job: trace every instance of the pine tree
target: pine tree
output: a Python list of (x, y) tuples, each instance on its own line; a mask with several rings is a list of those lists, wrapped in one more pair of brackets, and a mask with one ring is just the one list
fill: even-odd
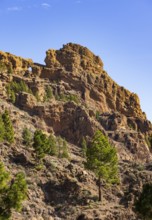
[(42, 158), (46, 155), (44, 154), (51, 154), (51, 149), (49, 139), (41, 130), (36, 130), (34, 134), (33, 144), (33, 148), (34, 147), (38, 158)]
[(4, 124), (5, 132), (4, 139), (10, 143), (13, 143), (14, 141), (14, 132), (11, 120), (9, 114), (7, 110), (5, 110), (5, 111), (2, 115), (2, 119)]
[(7, 194), (6, 201), (7, 205), (7, 209), (10, 210), (13, 208), (17, 211), (20, 211), (22, 206), (22, 201), (24, 201), (27, 197), (27, 184), (26, 182), (24, 173), (21, 172), (17, 174), (14, 180), (10, 186), (10, 187)]
[(3, 163), (0, 162), (0, 192), (1, 192), (5, 189), (7, 188), (9, 180), (10, 180), (10, 176), (8, 172), (4, 170), (6, 169), (5, 168), (3, 164)]
[(6, 171), (4, 166), (3, 163), (0, 162), (0, 220), (5, 220), (10, 219), (12, 211), (12, 209), (19, 211), (21, 210), (23, 200), (25, 200), (27, 196), (27, 184), (25, 179), (25, 175), (22, 173), (18, 173), (14, 179), (11, 179), (10, 177), (10, 173)]
[(102, 132), (98, 131), (97, 131), (94, 136), (91, 143), (91, 146), (87, 148), (87, 150), (86, 154), (87, 158), (86, 167), (91, 170), (95, 172), (96, 176), (98, 177), (99, 195), (99, 201), (101, 201), (101, 179), (103, 179), (108, 183), (116, 183), (118, 180), (118, 162), (116, 150), (114, 147), (112, 147), (108, 141), (107, 137), (102, 134)]

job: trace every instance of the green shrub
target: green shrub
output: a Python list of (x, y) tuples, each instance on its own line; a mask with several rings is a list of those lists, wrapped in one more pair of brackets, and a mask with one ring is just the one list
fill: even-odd
[(3, 220), (9, 219), (11, 216), (12, 211), (13, 209), (16, 211), (20, 211), (22, 207), (22, 202), (26, 199), (27, 195), (27, 184), (25, 179), (25, 175), (22, 173), (18, 173), (15, 178), (11, 179), (10, 176), (9, 172), (6, 171), (3, 164), (1, 162), (0, 165), (0, 219)]
[(14, 141), (14, 132), (11, 120), (9, 114), (7, 110), (4, 110), (6, 111), (2, 114), (2, 118), (4, 125), (5, 132), (4, 133), (4, 139), (10, 143), (13, 143)]
[(8, 172), (4, 170), (6, 169), (5, 168), (3, 164), (3, 163), (0, 162), (0, 193), (4, 191), (4, 189), (7, 189), (8, 183), (10, 180), (10, 176)]
[(143, 190), (138, 200), (138, 201), (135, 202), (135, 206), (136, 210), (139, 214), (144, 220), (151, 220), (152, 218), (152, 184), (146, 184), (143, 186)]
[(32, 134), (28, 128), (24, 128), (23, 131), (22, 136), (23, 140), (23, 144), (27, 146), (31, 146), (32, 140)]

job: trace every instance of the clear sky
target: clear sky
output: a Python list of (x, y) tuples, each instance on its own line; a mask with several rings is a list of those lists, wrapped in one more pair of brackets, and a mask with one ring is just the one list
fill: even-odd
[(71, 42), (77, 43), (87, 47), (102, 58), (105, 69), (108, 73), (117, 83), (138, 94), (140, 98), (143, 111), (146, 112), (148, 119), (152, 121), (152, 33), (152, 0), (0, 0), (0, 50), (9, 52), (24, 57), (31, 58), (36, 62), (44, 63), (45, 51), (50, 48), (59, 49), (64, 44)]

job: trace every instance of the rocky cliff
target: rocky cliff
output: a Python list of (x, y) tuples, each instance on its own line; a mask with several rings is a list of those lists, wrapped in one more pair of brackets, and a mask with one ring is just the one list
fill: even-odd
[[(134, 202), (140, 193), (144, 183), (152, 182), (151, 161), (151, 143), (148, 141), (152, 134), (152, 126), (141, 109), (138, 96), (122, 87), (112, 80), (108, 74), (104, 71), (103, 63), (101, 59), (90, 51), (85, 47), (75, 44), (69, 43), (59, 50), (49, 50), (46, 52), (45, 65), (35, 63), (31, 60), (24, 59), (4, 52), (0, 52), (0, 113), (5, 109), (9, 110), (12, 119), (15, 132), (15, 142), (8, 147), (8, 143), (2, 142), (1, 145), (0, 158), (6, 166), (13, 174), (20, 170), (24, 171), (27, 177), (29, 189), (28, 190), (28, 200), (24, 202), (21, 214), (14, 211), (12, 219), (67, 219), (71, 220), (76, 219), (101, 219), (105, 220), (120, 219), (124, 220), (128, 219), (140, 219), (134, 211)], [(120, 180), (120, 184), (113, 186), (107, 190), (107, 186), (103, 186), (103, 204), (96, 202), (97, 193), (96, 178), (94, 174), (84, 168), (85, 159), (81, 150), (83, 137), (89, 142), (96, 130), (100, 130), (109, 137), (109, 141), (116, 147), (119, 159)], [(23, 143), (22, 133), (25, 127), (33, 134), (37, 128), (43, 130), (47, 135), (52, 134), (56, 137), (60, 136), (66, 140), (70, 159), (63, 159), (52, 156), (46, 155), (43, 160), (43, 166), (39, 168), (32, 146), (28, 148)]]

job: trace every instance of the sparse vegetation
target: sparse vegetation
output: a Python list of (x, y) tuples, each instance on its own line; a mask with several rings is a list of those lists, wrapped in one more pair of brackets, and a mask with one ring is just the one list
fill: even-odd
[(69, 159), (69, 157), (67, 145), (66, 141), (60, 137), (56, 138), (52, 135), (49, 136), (49, 137), (40, 130), (36, 130), (34, 134), (33, 142), (33, 146), (35, 150), (36, 154), (39, 159), (41, 159), (47, 154), (54, 156), (58, 156), (60, 158), (65, 158)]
[(56, 100), (62, 101), (66, 102), (71, 101), (75, 102), (77, 105), (79, 103), (79, 99), (77, 95), (73, 94), (62, 94), (55, 96)]
[(18, 82), (13, 81), (8, 84), (6, 88), (8, 96), (13, 104), (14, 102), (15, 104), (16, 98), (16, 94), (20, 92), (25, 92), (33, 94), (32, 93), (32, 92), (29, 88), (27, 84), (23, 81), (21, 80), (22, 81)]
[(6, 220), (10, 218), (13, 209), (16, 211), (20, 211), (22, 207), (22, 202), (26, 199), (27, 195), (27, 184), (25, 179), (25, 175), (22, 173), (17, 173), (17, 174), (14, 179), (10, 177), (10, 173), (6, 171), (4, 166), (3, 163), (0, 163), (0, 219)]
[(86, 154), (87, 158), (86, 167), (87, 168), (95, 172), (96, 176), (98, 177), (99, 195), (99, 201), (101, 201), (101, 179), (103, 179), (108, 183), (117, 183), (118, 181), (118, 160), (116, 150), (109, 142), (107, 137), (103, 135), (101, 131), (97, 131), (94, 136), (91, 143), (91, 146), (88, 146)]

